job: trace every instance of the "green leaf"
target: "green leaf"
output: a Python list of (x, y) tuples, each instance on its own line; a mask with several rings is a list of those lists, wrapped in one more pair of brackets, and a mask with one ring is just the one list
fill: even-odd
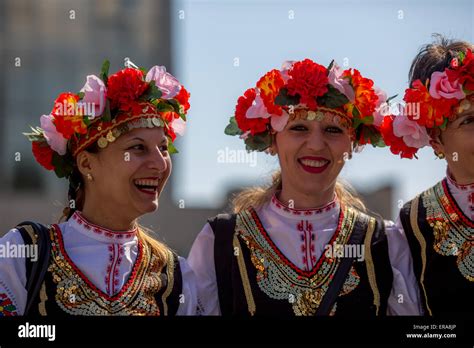
[(229, 124), (226, 127), (224, 131), (225, 134), (228, 135), (232, 136), (239, 135), (243, 134), (243, 133), (237, 125), (235, 117), (231, 117), (229, 120)]
[(111, 118), (110, 102), (107, 98), (106, 104), (102, 117), (101, 116), (102, 121), (106, 122), (110, 122), (112, 117)]
[(26, 136), (29, 141), (45, 141), (44, 133), (42, 129), (39, 127), (34, 127), (30, 126), (30, 127), (32, 131), (31, 133), (21, 133)]
[(73, 170), (73, 163), (70, 157), (66, 155), (62, 156), (55, 152), (53, 152), (52, 163), (53, 167), (54, 165), (54, 170), (57, 176), (60, 178), (66, 177), (66, 178), (70, 176)]
[(444, 131), (446, 129), (448, 122), (448, 118), (444, 118), (443, 124), (439, 126), (440, 129)]
[(295, 105), (299, 104), (300, 96), (298, 95), (292, 96), (288, 95), (288, 91), (287, 88), (281, 88), (279, 93), (277, 97), (275, 99), (275, 104), (277, 105), (284, 106)]
[(167, 102), (173, 106), (175, 110), (174, 111), (179, 114), (180, 112), (180, 106), (179, 102), (174, 99), (168, 99)]
[(249, 151), (263, 151), (269, 147), (271, 146), (271, 142), (272, 140), (270, 132), (266, 131), (265, 133), (253, 136), (249, 135), (246, 140), (245, 138), (246, 149)]
[(355, 118), (359, 118), (360, 116), (360, 112), (356, 106), (355, 105), (352, 111), (353, 117)]
[(328, 76), (329, 74), (329, 73), (333, 66), (335, 61), (334, 62), (334, 58), (330, 63), (328, 67), (327, 66)]
[(88, 116), (84, 116), (83, 119), (84, 123), (87, 127), (89, 126), (91, 122)]
[(105, 85), (107, 85), (108, 79), (108, 75), (110, 66), (110, 62), (109, 60), (105, 60), (102, 65), (100, 74), (100, 78), (101, 78)]
[(390, 102), (391, 101), (399, 95), (397, 94), (395, 95), (394, 95), (390, 97), (386, 100), (386, 103), (389, 104)]
[(328, 85), (328, 91), (324, 96), (316, 98), (319, 105), (330, 108), (337, 108), (341, 107), (350, 101), (349, 100), (343, 93), (342, 93), (333, 86), (329, 84)]
[(78, 92), (77, 94), (79, 98), (79, 100), (82, 100), (84, 98), (85, 94), (84, 92)]
[(170, 138), (169, 137), (168, 150), (168, 151), (170, 155), (174, 154), (179, 153), (179, 152), (174, 145)]
[(162, 97), (162, 93), (160, 89), (155, 85), (154, 81), (150, 81), (149, 85), (146, 91), (144, 92), (140, 98), (141, 100), (148, 101), (154, 99), (158, 99)]
[(156, 105), (156, 107), (158, 112), (167, 112), (174, 111), (174, 107), (168, 103), (164, 101), (161, 102)]

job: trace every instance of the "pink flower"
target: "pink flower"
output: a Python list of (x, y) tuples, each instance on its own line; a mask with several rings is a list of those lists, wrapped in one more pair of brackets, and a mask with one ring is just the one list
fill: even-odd
[(258, 91), (257, 92), (255, 99), (250, 107), (247, 111), (245, 116), (249, 119), (260, 118), (265, 118), (263, 119), (270, 117), (269, 113), (268, 112)]
[(374, 86), (374, 90), (378, 98), (374, 114), (374, 125), (379, 127), (382, 124), (384, 117), (388, 115), (389, 105), (386, 103), (387, 99), (387, 95), (384, 91), (379, 88)]
[(186, 124), (184, 120), (180, 117), (174, 119), (173, 120), (170, 124), (171, 127), (173, 131), (177, 134), (181, 136), (183, 136), (186, 128)]
[(334, 62), (328, 76), (328, 82), (348, 98), (350, 102), (354, 103), (355, 95), (353, 87), (349, 83), (349, 79), (342, 77), (343, 71), (338, 65)]
[(289, 77), (288, 72), (292, 67), (295, 61), (287, 61), (283, 62), (281, 70), (280, 69), (281, 75), (285, 83), (289, 80)]
[[(246, 118), (251, 119), (259, 118), (266, 119), (270, 117), (270, 122), (273, 130), (278, 132), (282, 131), (288, 122), (289, 116), (287, 112), (283, 110), (281, 115), (269, 114), (258, 92), (251, 106), (246, 113)], [(240, 138), (246, 139), (248, 135), (244, 134)]]
[(170, 74), (166, 72), (166, 68), (163, 66), (153, 66), (148, 72), (145, 78), (146, 82), (154, 81), (156, 86), (160, 89), (163, 94), (162, 97), (164, 99), (170, 99), (176, 96), (180, 90), (181, 86), (179, 82), (175, 77)]
[(41, 128), (43, 129), (45, 139), (53, 151), (57, 152), (60, 155), (65, 155), (67, 147), (67, 139), (64, 138), (61, 133), (57, 131), (55, 126), (53, 123), (53, 119), (54, 119), (52, 115), (42, 115), (40, 119)]
[(417, 148), (421, 148), (428, 145), (430, 139), (425, 127), (420, 126), (417, 122), (411, 120), (405, 116), (401, 115), (401, 116), (394, 117), (393, 124), (393, 131), (394, 135), (398, 137), (403, 138), (404, 143), (410, 147)]
[(465, 94), (462, 89), (462, 85), (457, 80), (450, 82), (446, 73), (447, 72), (441, 72), (435, 71), (431, 76), (430, 87), (429, 92), (432, 97), (436, 99), (445, 98), (450, 99), (454, 98), (459, 99), (465, 98)]
[(287, 112), (283, 110), (283, 111), (282, 115), (271, 115), (271, 125), (273, 130), (277, 132), (279, 132), (283, 130), (288, 122), (289, 116)]
[[(77, 104), (85, 104), (89, 103), (94, 106), (93, 111), (93, 115), (87, 115), (91, 118), (97, 117), (103, 114), (106, 104), (106, 97), (107, 89), (105, 85), (101, 79), (94, 75), (89, 75), (86, 80), (86, 84), (84, 86), (81, 90), (84, 94), (83, 99)], [(89, 110), (86, 107), (85, 110)]]

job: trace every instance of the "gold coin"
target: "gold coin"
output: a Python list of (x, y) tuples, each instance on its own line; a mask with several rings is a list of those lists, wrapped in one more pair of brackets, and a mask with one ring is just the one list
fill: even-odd
[(160, 127), (161, 125), (160, 119), (158, 118), (153, 118), (152, 120), (153, 124), (157, 127)]
[(106, 139), (110, 142), (114, 142), (116, 139), (113, 135), (111, 131), (110, 130), (107, 134)]
[(118, 129), (116, 128), (112, 130), (112, 133), (115, 138), (119, 137), (121, 135), (121, 131)]
[(106, 138), (102, 137), (100, 139), (99, 137), (98, 143), (97, 141), (99, 147), (101, 148), (105, 148), (106, 147), (108, 143)]

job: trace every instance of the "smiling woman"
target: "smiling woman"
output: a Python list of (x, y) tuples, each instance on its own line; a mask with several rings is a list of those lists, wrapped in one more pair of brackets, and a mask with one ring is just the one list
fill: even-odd
[[(164, 244), (152, 238), (138, 222), (138, 218), (157, 209), (161, 192), (171, 173), (172, 163), (170, 155), (174, 152), (173, 139), (184, 130), (189, 94), (181, 84), (162, 67), (155, 66), (145, 75), (142, 70), (128, 67), (109, 77), (107, 61), (102, 68), (101, 77), (90, 75), (81, 93), (63, 93), (57, 98), (51, 114), (41, 117), (41, 128), (33, 128), (31, 133), (26, 134), (32, 142), (34, 156), (43, 167), (69, 180), (69, 205), (63, 212), (64, 222), (47, 226), (25, 221), (0, 239), (0, 244), (32, 245), (38, 249), (39, 259), (5, 258), (0, 261), (0, 297), (8, 299), (9, 306), (0, 306), (0, 315), (196, 315), (197, 297), (193, 273), (185, 261)], [(89, 116), (77, 110), (94, 110)], [(90, 102), (90, 108), (76, 106)]]
[(286, 62), (281, 70), (272, 70), (266, 74), (238, 100), (235, 113), (225, 131), (228, 135), (239, 135), (245, 142), (247, 150), (265, 151), (278, 157), (281, 169), (276, 173), (270, 186), (244, 190), (234, 200), (234, 214), (226, 214), (210, 219), (196, 239), (188, 259), (198, 279), (200, 295), (206, 314), (283, 316), (300, 315), (334, 315), (361, 317), (390, 314), (419, 314), (418, 289), (410, 270), (411, 261), (406, 239), (399, 236), (393, 224), (367, 212), (363, 203), (350, 189), (338, 182), (338, 177), (346, 161), (352, 158), (353, 151), (364, 144), (384, 146), (379, 129), (382, 118), (379, 111), (387, 97), (355, 69), (342, 70), (333, 62), (326, 68), (306, 58), (297, 62)]

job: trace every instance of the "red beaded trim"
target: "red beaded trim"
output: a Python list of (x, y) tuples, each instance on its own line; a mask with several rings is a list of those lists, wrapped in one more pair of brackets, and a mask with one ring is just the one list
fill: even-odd
[[(105, 277), (105, 281), (107, 292), (112, 294), (116, 293), (119, 282), (118, 278), (119, 274), (119, 268), (122, 261), (124, 252), (124, 248), (119, 244), (112, 244), (107, 247), (110, 252), (109, 259), (110, 263), (107, 267), (107, 273)], [(116, 257), (115, 247), (117, 247), (117, 255)], [(112, 288), (110, 283), (112, 279)]]
[(121, 231), (114, 231), (94, 224), (87, 221), (78, 210), (71, 216), (79, 225), (83, 226), (86, 230), (95, 232), (100, 235), (103, 235), (109, 238), (114, 238), (119, 239), (130, 238), (137, 234), (138, 228), (133, 229), (135, 230)]
[[(129, 278), (126, 283), (122, 288), (116, 295), (110, 296), (102, 291), (93, 284), (82, 272), (74, 263), (70, 258), (65, 249), (62, 237), (61, 231), (58, 225), (54, 224), (52, 226), (56, 234), (56, 237), (58, 242), (58, 246), (53, 246), (53, 250), (60, 253), (68, 263), (85, 283), (94, 291), (101, 297), (109, 301), (113, 301), (118, 300), (129, 287), (136, 281), (136, 277), (137, 273), (142, 261), (143, 255), (143, 246), (142, 242), (138, 239), (138, 252), (136, 260)], [(59, 250), (56, 248), (59, 247)]]
[(271, 200), (275, 207), (285, 212), (290, 213), (296, 216), (310, 216), (319, 214), (330, 211), (331, 210), (335, 207), (337, 202), (337, 198), (320, 208), (310, 209), (300, 209), (290, 208), (280, 201), (278, 199), (275, 194), (273, 195)]
[[(282, 261), (288, 266), (292, 268), (300, 276), (309, 278), (316, 274), (319, 269), (321, 265), (326, 259), (326, 253), (323, 253), (319, 259), (316, 265), (312, 270), (308, 271), (302, 270), (292, 263), (278, 248), (273, 242), (269, 236), (256, 212), (254, 208), (250, 208), (249, 210), (256, 224), (259, 231)], [(341, 209), (338, 220), (338, 225), (334, 234), (331, 240), (328, 244), (333, 244), (341, 232), (341, 228), (344, 217), (343, 209)]]
[(474, 190), (474, 183), (468, 184), (458, 184), (448, 173), (447, 178), (451, 184), (459, 189), (464, 191), (469, 190)]
[[(81, 151), (96, 141), (102, 136), (106, 135), (110, 131), (126, 123), (142, 118), (161, 118), (160, 114), (156, 110), (156, 109), (152, 104), (145, 102), (140, 103), (140, 107), (147, 107), (146, 111), (134, 114), (130, 112), (124, 113), (119, 114), (115, 119), (109, 122), (97, 122), (91, 125), (89, 129), (87, 137), (82, 137), (78, 140), (72, 143), (72, 152), (73, 158)], [(99, 126), (101, 130), (98, 129)]]
[[(443, 206), (444, 210), (449, 212), (449, 208), (452, 208), (465, 225), (469, 226), (470, 228), (474, 228), (474, 221), (473, 221), (466, 216), (462, 210), (458, 205), (458, 204), (452, 195), (450, 191), (448, 186), (447, 179), (444, 179), (442, 182), (443, 189), (446, 196), (449, 201), (451, 207), (447, 207)], [(442, 200), (441, 203), (443, 203)]]
[(307, 220), (301, 220), (297, 225), (297, 229), (301, 234), (301, 238), (302, 242), (301, 250), (303, 254), (303, 263), (306, 265), (307, 271), (311, 270), (316, 262), (316, 257), (314, 256), (315, 248), (314, 241), (315, 235), (313, 231), (313, 225)]

